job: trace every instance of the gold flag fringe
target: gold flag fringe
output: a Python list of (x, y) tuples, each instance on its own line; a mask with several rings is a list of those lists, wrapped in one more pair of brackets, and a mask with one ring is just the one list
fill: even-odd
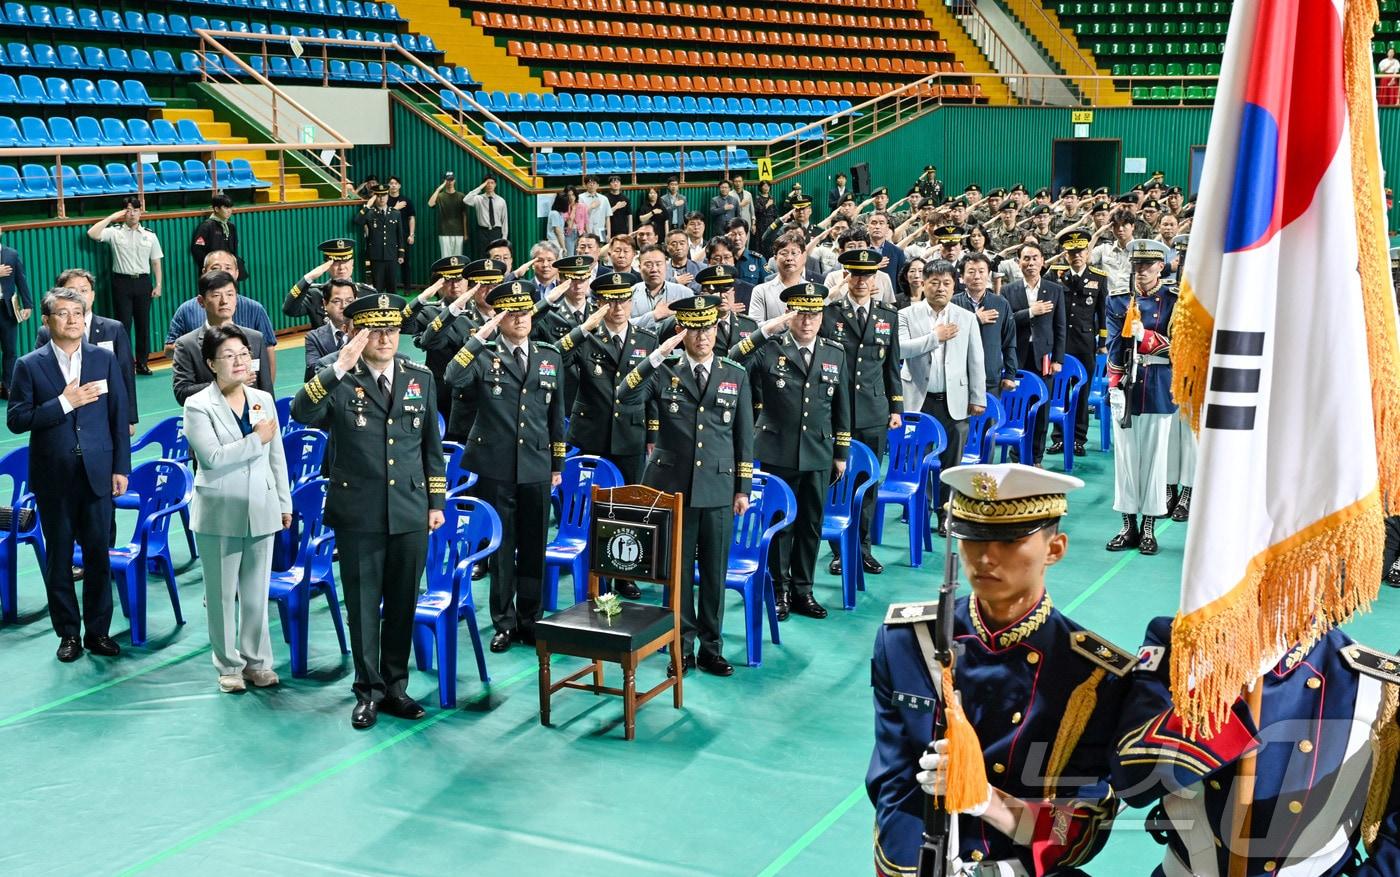
[(1400, 343), (1396, 329), (1396, 303), (1389, 270), (1388, 235), (1382, 201), (1382, 176), (1376, 122), (1376, 102), (1372, 70), (1372, 39), (1379, 12), (1376, 0), (1348, 0), (1345, 5), (1343, 46), (1345, 85), (1353, 161), (1353, 189), (1359, 251), (1359, 267), (1366, 327), (1381, 495), (1386, 509), (1400, 509)]
[(1170, 324), (1172, 352), (1172, 394), (1194, 431), (1199, 432), (1199, 423), (1205, 400), (1214, 326), (1213, 318), (1196, 296), (1188, 280), (1183, 280)]

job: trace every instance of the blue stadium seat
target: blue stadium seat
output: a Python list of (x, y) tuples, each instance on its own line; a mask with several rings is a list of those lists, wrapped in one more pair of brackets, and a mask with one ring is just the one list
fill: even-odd
[(164, 106), (164, 101), (157, 101), (150, 97), (143, 82), (139, 80), (129, 79), (123, 81), (122, 85), (127, 105), (136, 106), (148, 106), (155, 107)]
[(113, 10), (101, 10), (99, 13), (102, 29), (109, 32), (121, 32), (123, 29), (122, 21), (119, 13)]
[(21, 172), (23, 183), (31, 198), (41, 198), (56, 197), (57, 191), (50, 169), (38, 164), (29, 163), (22, 166)]
[(64, 117), (55, 116), (49, 120), (49, 126), (48, 145), (62, 147), (78, 146), (82, 144), (72, 121)]
[(703, 152), (705, 162), (710, 169), (722, 169), (724, 165), (723, 159), (717, 150), (707, 150)]
[(102, 118), (102, 133), (111, 145), (126, 145), (137, 143), (130, 136), (126, 125), (122, 119), (110, 117)]
[(660, 121), (651, 120), (647, 124), (647, 132), (646, 139), (652, 141), (663, 141), (667, 139), (664, 127)]
[(439, 53), (439, 51), (430, 35), (424, 34), (419, 36), (419, 53), (434, 54)]
[(0, 148), (10, 148), (23, 146), (24, 138), (15, 120), (7, 116), (0, 116)]
[[(741, 98), (739, 102), (739, 107), (738, 114), (745, 115), (756, 115), (761, 112), (756, 108), (755, 101), (751, 98)], [(763, 115), (768, 115), (767, 111), (761, 113)]]
[(148, 33), (146, 18), (140, 12), (132, 11), (128, 11), (125, 15), (125, 29), (130, 32), (137, 33)]
[(295, 78), (312, 78), (312, 74), (309, 66), (307, 62), (304, 58), (297, 58), (293, 57), (289, 63), (291, 76)]
[[(623, 112), (631, 113), (640, 111), (640, 103), (637, 95), (630, 94), (625, 94), (620, 97), (620, 111)], [(611, 112), (611, 99), (609, 105)]]
[(104, 137), (101, 125), (96, 118), (89, 116), (78, 116), (74, 121), (79, 145), (85, 147), (98, 147), (123, 144), (121, 142), (111, 143)]
[(696, 122), (693, 127), (695, 140), (706, 140), (713, 139), (710, 123), (706, 122)]
[(560, 110), (560, 103), (558, 95), (551, 93), (547, 93), (539, 96), (540, 104), (540, 110), (544, 112), (556, 112)]
[(168, 21), (165, 15), (154, 12), (149, 12), (146, 16), (146, 24), (151, 34), (162, 35), (170, 35)]
[(696, 140), (699, 136), (696, 130), (697, 124), (687, 121), (677, 123), (678, 133), (678, 139), (688, 142)]
[(691, 151), (682, 154), (685, 162), (686, 169), (690, 171), (703, 170), (710, 170), (701, 151)]
[(132, 72), (143, 73), (155, 73), (155, 66), (153, 58), (150, 52), (144, 49), (132, 49), (130, 52), (131, 68)]
[(80, 191), (86, 194), (101, 195), (108, 194), (112, 192), (108, 179), (99, 166), (95, 164), (80, 164), (77, 170), (77, 174), (80, 182)]
[(561, 154), (557, 153), (550, 153), (544, 156), (545, 161), (543, 169), (544, 174), (550, 176), (559, 176), (565, 174), (565, 163)]
[(577, 112), (584, 113), (590, 113), (598, 109), (594, 107), (591, 94), (585, 93), (575, 93), (574, 98), (575, 108)]
[(210, 142), (201, 134), (197, 125), (192, 119), (181, 119), (177, 121), (176, 130), (182, 144), (191, 145), (205, 144)]
[(600, 97), (604, 103), (606, 112), (613, 113), (619, 113), (624, 111), (623, 101), (623, 97), (617, 94), (613, 93), (605, 95), (594, 95), (593, 101), (596, 110)]
[(150, 121), (153, 134), (152, 143), (158, 145), (176, 145), (180, 144), (180, 138), (173, 124), (168, 119), (158, 118)]
[(615, 123), (611, 121), (603, 121), (600, 126), (599, 137), (604, 142), (616, 142), (619, 138), (619, 134), (618, 129)]
[(628, 120), (617, 122), (618, 138), (621, 141), (634, 141), (642, 138), (637, 137), (633, 129), (633, 123)]
[(178, 73), (179, 69), (176, 65), (174, 58), (170, 52), (166, 50), (155, 50), (153, 54), (156, 72), (163, 74), (172, 75)]
[(22, 102), (21, 92), (14, 77), (8, 74), (0, 74), (0, 103), (17, 103)]
[(125, 96), (117, 82), (111, 79), (102, 79), (97, 81), (97, 88), (100, 100), (102, 104), (121, 105), (125, 103)]
[(558, 95), (559, 101), (559, 111), (571, 113), (575, 111), (576, 107), (573, 93), (568, 92), (563, 92)]
[(0, 200), (16, 200), (26, 197), (23, 183), (18, 171), (13, 167), (5, 165), (0, 165)]
[(475, 84), (468, 69), (460, 66), (455, 66), (455, 76), (454, 80), (457, 85), (471, 85)]
[(153, 131), (150, 123), (146, 119), (133, 118), (128, 121), (127, 125), (131, 142), (135, 144), (154, 144), (158, 143), (157, 137)]
[(79, 20), (73, 9), (66, 7), (57, 7), (53, 10), (54, 16), (54, 26), (59, 28), (68, 29), (77, 29), (79, 26)]
[(660, 172), (665, 173), (677, 173), (679, 170), (679, 165), (675, 153), (666, 152), (660, 154)]
[[(550, 139), (557, 142), (567, 142), (570, 138), (567, 124), (563, 122), (554, 122), (550, 124)], [(541, 125), (547, 124), (542, 122)]]
[(109, 187), (114, 194), (132, 193), (138, 190), (137, 184), (130, 168), (120, 163), (112, 162), (107, 164), (105, 171)]
[(234, 181), (231, 168), (228, 162), (222, 159), (216, 159), (213, 161), (215, 173), (211, 175), (211, 182), (214, 189), (227, 188), (232, 187)]
[(37, 117), (27, 116), (20, 119), (20, 142), (15, 145), (30, 147), (42, 147), (50, 145), (49, 132), (43, 121)]
[(459, 103), (455, 93), (447, 89), (439, 89), (440, 107), (449, 112), (454, 112), (460, 109)]
[(193, 37), (194, 34), (189, 21), (183, 14), (169, 14), (168, 22), (170, 35), (184, 37)]
[(807, 98), (797, 100), (797, 115), (808, 116), (814, 115), (814, 110), (812, 106), (812, 102)]
[(577, 121), (568, 122), (567, 133), (567, 139), (574, 142), (580, 142), (588, 140), (583, 124)]
[(183, 171), (178, 162), (169, 159), (159, 161), (157, 165), (162, 184), (167, 191), (176, 191), (189, 189)]
[(353, 62), (359, 69), (354, 71), (344, 60), (332, 59), (328, 63), (328, 72), (331, 79), (342, 81), (363, 81), (367, 73), (363, 62)]
[(748, 152), (743, 146), (736, 149), (731, 158), (731, 167), (735, 167), (743, 169), (750, 169), (757, 166), (749, 156)]
[(76, 47), (69, 45), (60, 45), (57, 51), (51, 46), (44, 44), (36, 44), (32, 47), (32, 60), (33, 66), (46, 68), (67, 67), (81, 69), (83, 65), (82, 56)]
[(109, 70), (120, 72), (129, 72), (132, 68), (132, 64), (129, 53), (124, 49), (114, 47), (108, 50), (107, 57), (107, 66)]
[(767, 139), (760, 135), (756, 134), (756, 130), (765, 123), (738, 123), (737, 127), (738, 135), (738, 139), (746, 140), (759, 139)]
[(231, 163), (230, 167), (233, 178), (241, 187), (248, 185), (261, 188), (270, 186), (271, 184), (257, 179), (247, 159), (234, 159)]
[(4, 15), (5, 19), (9, 24), (19, 26), (25, 26), (30, 24), (27, 9), (23, 4), (11, 2), (4, 4)]
[(21, 102), (29, 104), (50, 104), (56, 102), (48, 95), (43, 82), (38, 77), (31, 74), (24, 74), (19, 77), (18, 85)]
[(611, 174), (614, 170), (610, 153), (606, 151), (584, 153), (587, 165), (586, 170), (588, 174)]
[(654, 105), (653, 98), (649, 95), (640, 95), (635, 98), (637, 103), (635, 111), (645, 114), (649, 114), (654, 112)]
[(188, 188), (194, 190), (213, 189), (213, 184), (207, 166), (198, 160), (187, 158), (184, 162), (184, 175), (186, 179)]
[(135, 164), (133, 164), (133, 174), (139, 173), (142, 188), (147, 192), (158, 192), (169, 191), (155, 166), (150, 163), (142, 163), (138, 171)]
[(6, 46), (6, 63), (11, 66), (22, 67), (27, 67), (32, 66), (33, 62), (32, 55), (27, 45), (22, 43), (12, 42)]
[(662, 171), (663, 165), (660, 157), (657, 152), (648, 150), (642, 153), (642, 167), (638, 169), (645, 173), (658, 173)]
[(582, 174), (582, 163), (580, 157), (577, 153), (564, 153), (565, 169), (565, 174), (572, 176), (578, 176)]
[(77, 104), (98, 104), (102, 102), (95, 85), (92, 80), (81, 78), (74, 78), (70, 84), (70, 102)]
[(584, 140), (595, 143), (604, 141), (604, 138), (600, 127), (597, 122), (589, 121), (583, 125)]
[(68, 165), (64, 165), (59, 169), (55, 169), (62, 179), (63, 195), (67, 197), (101, 194), (103, 192), (91, 192), (86, 190), (79, 179), (76, 169)]
[(688, 115), (696, 115), (699, 111), (698, 104), (695, 97), (687, 95), (682, 97), (682, 108), (681, 112)]
[(384, 83), (385, 69), (383, 62), (372, 61), (366, 63), (366, 73), (367, 81), (377, 83)]
[[(269, 65), (269, 71), (268, 75), (272, 78), (290, 78), (292, 74), (289, 67), (288, 61), (285, 57), (277, 56), (271, 56), (268, 61)], [(185, 55), (193, 53), (182, 53), (182, 65)]]
[(55, 26), (53, 16), (51, 12), (46, 6), (36, 5), (29, 8), (29, 17), (33, 27), (50, 28)]

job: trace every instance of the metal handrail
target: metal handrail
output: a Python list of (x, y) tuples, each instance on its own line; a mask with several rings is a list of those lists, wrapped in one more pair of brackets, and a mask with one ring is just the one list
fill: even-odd
[[(974, 2), (970, 0), (943, 0), (948, 5), (950, 13), (960, 22), (975, 46), (987, 59), (995, 71), (1008, 75), (1022, 75), (1029, 69), (1003, 39)], [(979, 36), (990, 44), (990, 50), (979, 41)]]
[[(1084, 70), (1097, 71), (1097, 66), (1085, 56), (1079, 46), (1065, 35), (1055, 20), (1051, 19), (1039, 2), (1031, 0), (995, 0), (1004, 4), (1009, 11), (1024, 22), (1028, 22), (1032, 18), (1039, 18), (1056, 37), (1060, 46), (1064, 48), (1071, 57), (1078, 61)], [(1072, 70), (1065, 70), (1071, 79), (1086, 78), (1082, 76), (1076, 76)], [(1033, 31), (1030, 35), (1035, 38)]]

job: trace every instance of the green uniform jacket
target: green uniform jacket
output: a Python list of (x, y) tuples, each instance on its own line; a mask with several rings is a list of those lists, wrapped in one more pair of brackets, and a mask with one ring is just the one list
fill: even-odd
[(852, 430), (875, 428), (888, 425), (890, 414), (903, 412), (902, 386), (899, 375), (898, 312), (873, 300), (869, 301), (866, 322), (863, 332), (859, 326), (855, 307), (848, 296), (826, 305), (820, 336), (844, 351), (852, 411), (849, 423)]
[(332, 365), (324, 368), (298, 391), (290, 407), (295, 420), (329, 432), (326, 472), (329, 480), (324, 521), (335, 530), (398, 534), (427, 529), (427, 511), (444, 508), (446, 492), (445, 465), (434, 402), (434, 376), (423, 366), (403, 356), (396, 356), (390, 400), (383, 397), (363, 360), (339, 380)]
[[(560, 473), (565, 455), (563, 419), (563, 366), (561, 354), (551, 345), (528, 341), (529, 356), (524, 376), (502, 344), (480, 341), (473, 335), (447, 366), (445, 377), (465, 404), (475, 412), (463, 461), (466, 468), (485, 478), (526, 483), (549, 481), (552, 473)], [(454, 416), (459, 403), (454, 401)]]
[(811, 370), (804, 368), (800, 349), (789, 331), (765, 340), (739, 342), (730, 352), (731, 357), (748, 366), (757, 428), (755, 455), (763, 464), (801, 471), (824, 471), (832, 468), (833, 459), (844, 460), (848, 456), (851, 439), (849, 420), (851, 412), (844, 354), (839, 347), (818, 337), (814, 340)]
[(422, 332), (415, 336), (415, 345), (425, 351), (427, 362), (446, 387), (451, 400), (447, 417), (447, 433), (455, 437), (469, 436), (476, 409), (465, 398), (462, 392), (450, 384), (446, 378), (446, 370), (451, 360), (485, 321), (474, 302), (469, 302), (459, 316), (454, 316), (447, 307), (437, 307)]
[(628, 390), (619, 398), (625, 402), (642, 402), (658, 406), (659, 431), (643, 477), (643, 483), (657, 490), (683, 493), (687, 508), (710, 508), (731, 506), (736, 495), (749, 493), (752, 479), (753, 419), (752, 401), (747, 373), (739, 363), (714, 355), (705, 393), (701, 394), (684, 357), (676, 354), (654, 369), (648, 357), (623, 379)]
[(302, 277), (291, 287), (282, 305), (282, 312), (288, 317), (307, 317), (311, 327), (315, 328), (325, 324), (327, 317), (324, 305), (326, 289), (326, 283), (311, 284)]
[(363, 264), (367, 266), (374, 261), (396, 261), (405, 255), (406, 241), (406, 225), (397, 209), (390, 207), (382, 211), (361, 206), (353, 218), (353, 223), (363, 236), (363, 246), (360, 253)]
[(655, 412), (648, 420), (645, 401), (638, 399), (625, 402), (620, 400), (627, 390), (624, 380), (628, 373), (642, 364), (657, 347), (657, 335), (628, 323), (620, 353), (610, 341), (610, 334), (605, 326), (600, 326), (592, 333), (585, 332), (583, 325), (575, 327), (559, 342), (565, 368), (577, 375), (578, 388), (569, 419), (567, 441), (585, 453), (623, 455), (644, 454), (649, 433), (654, 434), (659, 426)]
[[(720, 318), (717, 327), (715, 349), (719, 351), (729, 351), (742, 341), (759, 333), (759, 324), (754, 320), (740, 314), (731, 313)], [(672, 315), (658, 323), (655, 331), (658, 338), (663, 340), (675, 333), (675, 319)]]

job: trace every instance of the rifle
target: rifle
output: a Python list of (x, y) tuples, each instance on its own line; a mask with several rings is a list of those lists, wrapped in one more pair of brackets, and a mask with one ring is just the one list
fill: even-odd
[[(924, 825), (917, 869), (918, 877), (948, 877), (952, 859), (957, 853), (953, 841), (953, 815), (947, 811), (942, 798), (930, 795), (924, 801)], [(939, 666), (954, 667), (956, 653), (961, 649), (954, 643), (954, 605), (957, 587), (957, 556), (951, 534), (947, 538), (944, 581), (939, 593), (937, 615), (933, 631), (934, 653)], [(943, 703), (934, 720), (933, 737), (926, 750), (932, 753), (935, 742), (945, 736), (947, 720), (947, 705), (955, 693), (944, 690), (941, 699)]]
[(1124, 393), (1124, 406), (1120, 426), (1125, 429), (1131, 428), (1131, 408), (1128, 402), (1133, 388), (1137, 380), (1140, 357), (1137, 350), (1137, 341), (1132, 336), (1131, 326), (1133, 322), (1140, 320), (1140, 312), (1137, 305), (1136, 293), (1132, 293), (1132, 297), (1125, 316), (1123, 328), (1119, 334), (1123, 337), (1131, 339), (1130, 357), (1130, 371), (1125, 380), (1120, 382), (1119, 389)]

